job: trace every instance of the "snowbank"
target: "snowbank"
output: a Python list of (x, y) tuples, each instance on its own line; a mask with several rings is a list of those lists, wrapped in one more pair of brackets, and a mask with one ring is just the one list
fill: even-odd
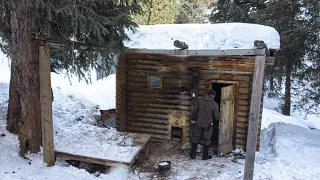
[(98, 105), (99, 109), (106, 110), (111, 109), (115, 109), (116, 103), (115, 105), (116, 93), (116, 75), (114, 74), (104, 78), (97, 81), (96, 76), (95, 70), (91, 72), (92, 78), (92, 83), (87, 84), (84, 80), (79, 82), (78, 77), (74, 76), (70, 77), (71, 84), (69, 81), (68, 77), (65, 76), (65, 74), (61, 74), (51, 73), (51, 83), (53, 88), (61, 88), (64, 92), (68, 92), (83, 97), (88, 100), (92, 103)]
[(306, 115), (302, 113), (294, 111), (291, 112), (291, 116), (285, 116), (278, 112), (275, 112), (279, 109), (278, 107), (280, 103), (281, 100), (277, 99), (269, 98), (266, 95), (264, 98), (264, 105), (261, 128), (264, 129), (264, 128), (268, 128), (270, 124), (278, 122), (282, 122), (287, 124), (291, 124), (306, 128), (316, 129), (320, 129), (320, 117), (318, 117), (314, 115)]
[(219, 49), (223, 50), (228, 49), (254, 49), (254, 40), (262, 40), (265, 42), (269, 49), (280, 49), (280, 37), (278, 33), (274, 28), (262, 25), (241, 23), (222, 23), (220, 24), (192, 24), (148, 25), (143, 25), (138, 28), (136, 32), (129, 31), (128, 35), (131, 40), (123, 43), (129, 48), (152, 49), (176, 49), (173, 45), (173, 40), (180, 40), (186, 42), (189, 46), (190, 50)]
[(284, 161), (288, 163), (292, 163), (292, 162), (306, 166), (320, 167), (320, 130), (314, 130), (301, 127), (296, 125), (280, 123), (274, 123), (269, 126), (269, 128), (264, 130), (262, 135), (263, 139), (264, 145), (263, 149), (267, 152), (275, 154), (279, 158)]

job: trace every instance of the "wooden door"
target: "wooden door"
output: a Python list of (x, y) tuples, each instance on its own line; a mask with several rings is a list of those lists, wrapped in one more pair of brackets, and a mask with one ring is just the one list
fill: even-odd
[(218, 137), (218, 156), (221, 156), (230, 152), (233, 150), (232, 139), (233, 141), (233, 127), (235, 103), (235, 85), (230, 85), (225, 87), (221, 88), (221, 103), (220, 108), (221, 106), (220, 117), (220, 127)]

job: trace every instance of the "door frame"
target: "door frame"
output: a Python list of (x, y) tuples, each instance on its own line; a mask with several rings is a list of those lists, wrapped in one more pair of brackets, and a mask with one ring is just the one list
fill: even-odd
[(235, 81), (219, 80), (212, 80), (210, 83), (210, 88), (212, 91), (212, 83), (227, 84), (235, 85), (235, 98), (234, 113), (233, 126), (233, 130), (232, 141), (233, 149), (235, 149), (236, 145), (236, 128), (238, 113), (238, 107), (239, 91), (239, 81)]

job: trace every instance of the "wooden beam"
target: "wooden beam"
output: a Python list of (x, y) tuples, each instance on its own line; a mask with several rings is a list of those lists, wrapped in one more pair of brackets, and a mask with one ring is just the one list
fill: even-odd
[(103, 159), (90, 157), (80, 155), (76, 155), (68, 153), (63, 152), (55, 151), (55, 155), (56, 157), (60, 157), (72, 160), (82, 161), (92, 163), (104, 165), (109, 166), (127, 167), (129, 167), (131, 166), (131, 162), (129, 163), (127, 163), (115, 161)]
[(151, 54), (164, 54), (176, 56), (225, 56), (253, 56), (258, 55), (262, 56), (266, 54), (264, 49), (235, 49), (219, 50), (215, 49), (209, 50), (176, 50), (156, 49), (130, 49), (125, 52), (132, 53)]
[(39, 65), (40, 87), (40, 97), (41, 111), (42, 133), (42, 140), (43, 150), (44, 162), (49, 166), (53, 166), (55, 162), (54, 149), (53, 131), (52, 110), (52, 91), (51, 87), (50, 68), (50, 47), (49, 45), (39, 46)]
[(120, 102), (117, 101), (116, 104), (120, 106), (120, 109), (116, 109), (120, 112), (120, 120), (118, 128), (119, 131), (125, 131), (126, 129), (127, 123), (126, 109), (127, 110), (126, 104), (127, 106), (126, 100), (127, 102), (126, 95), (127, 88), (126, 77), (126, 61), (125, 56), (124, 54), (120, 54), (119, 59), (118, 75), (120, 75), (117, 78), (117, 82), (119, 81), (121, 84), (118, 86), (116, 87), (120, 89), (116, 89), (119, 90), (119, 94), (117, 94), (117, 99), (118, 97), (120, 98)]
[(241, 74), (250, 75), (252, 74), (252, 72), (244, 71), (234, 71), (220, 70), (205, 70), (201, 69), (199, 70), (201, 74), (203, 72), (207, 72), (211, 73), (209, 72), (216, 73), (224, 73), (228, 74), (226, 73), (234, 74), (234, 75), (238, 74), (243, 75)]
[(259, 123), (259, 118), (262, 92), (263, 82), (264, 73), (265, 61), (266, 56), (256, 56), (253, 78), (250, 107), (249, 122), (246, 150), (245, 166), (244, 175), (244, 180), (252, 180), (253, 178), (254, 169), (255, 155), (256, 150), (257, 138)]

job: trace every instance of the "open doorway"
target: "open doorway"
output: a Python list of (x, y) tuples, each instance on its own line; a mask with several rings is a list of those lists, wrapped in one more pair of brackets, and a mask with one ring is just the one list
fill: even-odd
[(234, 122), (236, 109), (235, 109), (237, 93), (238, 82), (228, 81), (213, 81), (212, 85), (212, 89), (216, 91), (216, 95), (215, 100), (219, 105), (220, 117), (220, 121), (214, 125), (213, 130), (214, 130), (211, 137), (212, 145), (217, 151), (218, 156), (222, 156), (232, 151), (234, 147), (233, 145), (234, 133)]
[[(221, 108), (221, 88), (224, 87), (231, 85), (231, 84), (216, 83), (212, 83), (212, 89), (216, 91), (215, 102), (217, 102), (219, 107), (219, 111), (221, 114), (220, 110), (221, 110), (220, 106)], [(212, 146), (215, 150), (216, 149), (218, 148), (218, 130), (219, 132), (218, 127), (219, 125), (218, 124), (214, 124), (213, 129), (213, 133), (211, 138), (212, 142)]]

